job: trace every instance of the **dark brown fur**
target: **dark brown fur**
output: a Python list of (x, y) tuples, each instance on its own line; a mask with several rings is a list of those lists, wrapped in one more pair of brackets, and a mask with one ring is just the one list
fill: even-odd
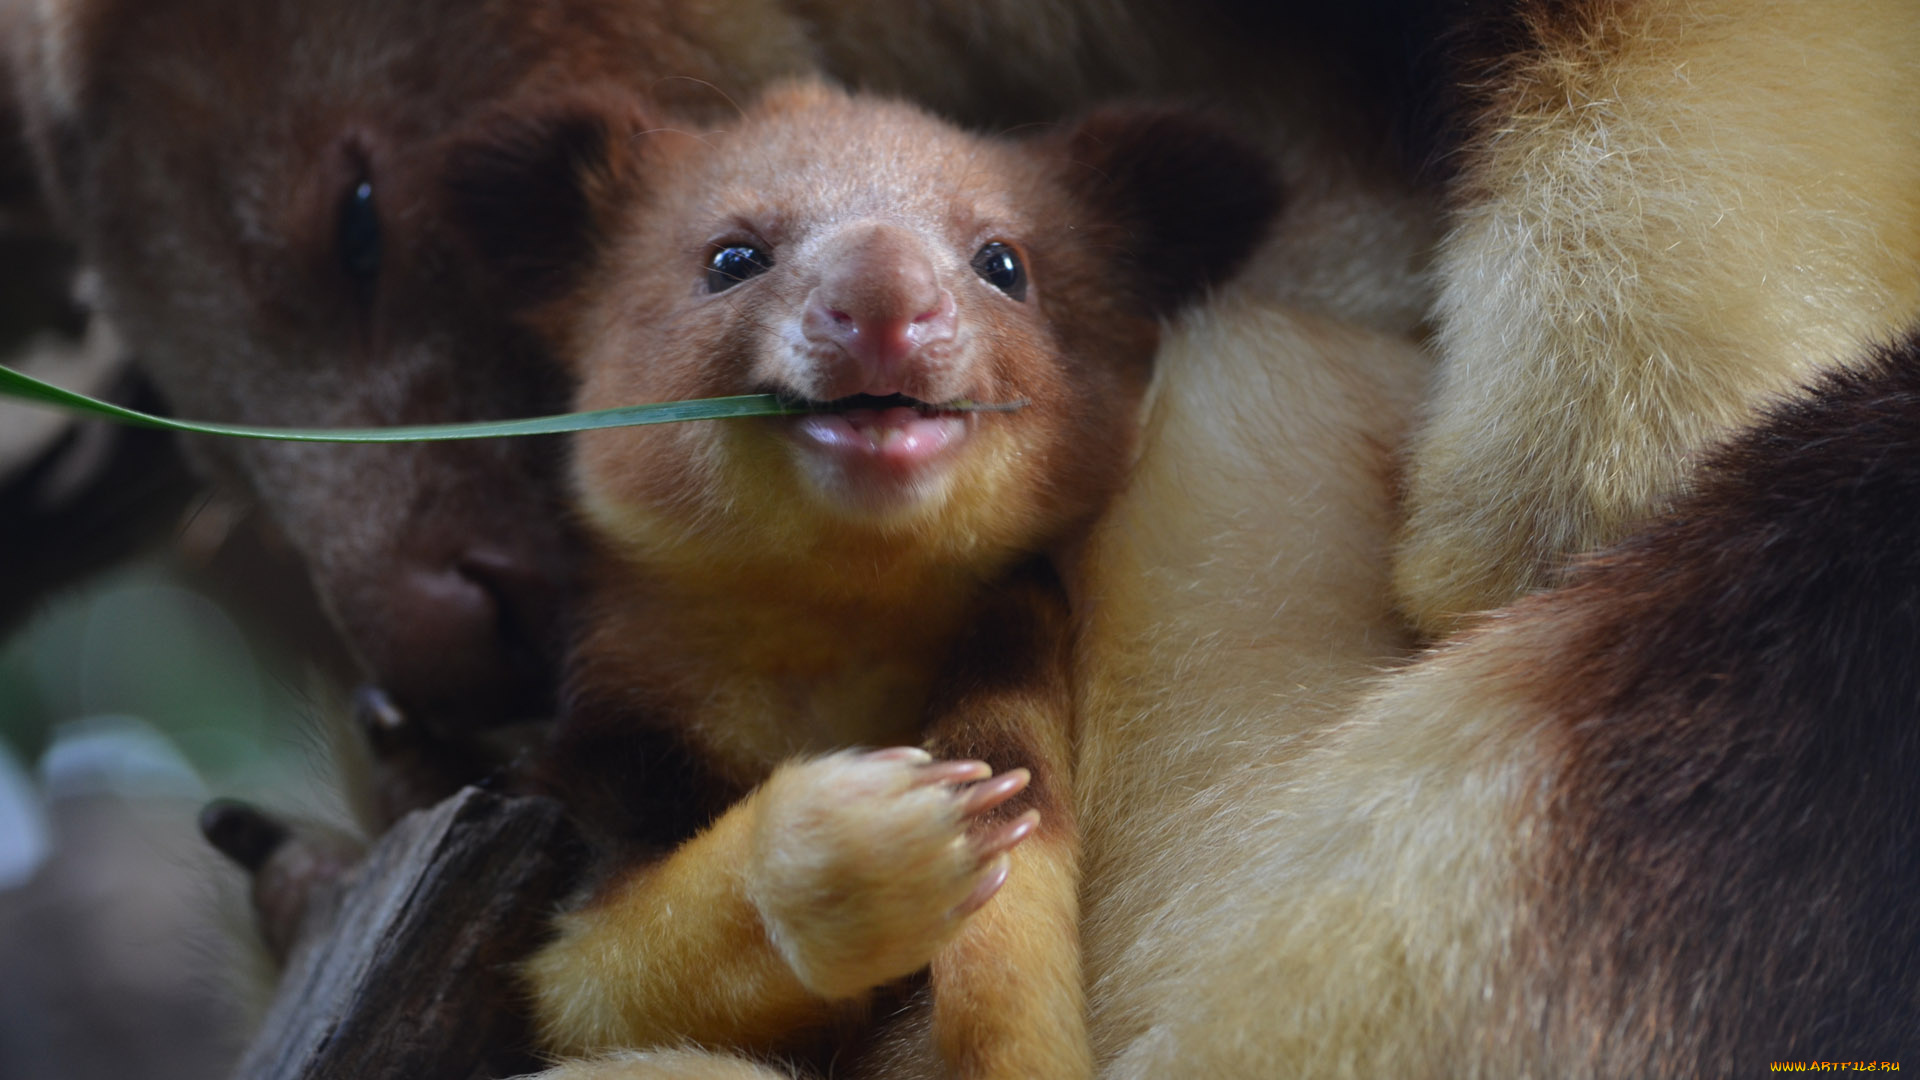
[[(101, 283), (103, 313), (136, 349), (172, 409), (197, 418), (346, 426), (538, 414), (563, 408), (571, 388), (532, 338), (500, 313), (497, 278), (452, 243), (444, 213), (445, 139), (507, 96), (599, 75), (647, 95), (666, 112), (712, 118), (767, 78), (803, 67), (802, 39), (784, 20), (740, 8), (689, 21), (671, 4), (557, 0), (539, 3), (319, 4), (290, 0), (236, 7), (199, 1), (74, 0), (22, 12), (15, 38), (21, 99), (45, 189)], [(446, 731), (537, 714), (550, 705), (572, 554), (556, 499), (556, 444), (515, 439), (496, 443), (324, 448), (201, 442), (191, 448), (201, 463), (255, 501), (300, 555), (368, 676), (387, 687), (402, 708)], [(360, 180), (372, 183), (378, 256), (345, 250), (346, 200)]]
[[(1064, 589), (1051, 565), (1036, 561), (1003, 580), (972, 615), (931, 695), (944, 709), (932, 718), (925, 744), (941, 758), (985, 760), (998, 774), (1033, 763), (1045, 763), (1022, 792), (995, 810), (986, 821), (1011, 820), (1030, 809), (1039, 810), (1041, 831), (1074, 834), (1072, 801), (1064, 789), (1066, 777), (1054, 774), (1072, 761), (1071, 694), (1069, 683), (1072, 624)], [(1026, 724), (1022, 708), (1068, 721), (1036, 729)]]
[(1533, 1018), (1555, 1044), (1593, 1046), (1596, 1074), (1671, 1077), (1759, 1073), (1772, 1060), (1893, 1061), (1920, 1058), (1920, 663), (1920, 347), (1915, 337), (1882, 352), (1864, 374), (1835, 376), (1708, 460), (1693, 492), (1651, 529), (1579, 570), (1572, 587), (1521, 611), (1565, 628), (1560, 652), (1571, 665), (1540, 690), (1565, 758), (1548, 815), (1551, 860), (1533, 871), (1532, 926), (1547, 966), (1530, 974), (1545, 1013)]

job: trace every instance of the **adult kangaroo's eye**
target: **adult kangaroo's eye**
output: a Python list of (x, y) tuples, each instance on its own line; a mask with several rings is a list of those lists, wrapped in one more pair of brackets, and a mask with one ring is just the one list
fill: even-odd
[(1015, 251), (1006, 244), (996, 241), (987, 244), (972, 258), (971, 265), (978, 276), (1016, 301), (1024, 301), (1026, 297), (1027, 279), (1024, 267)]
[(718, 293), (773, 268), (773, 258), (771, 254), (751, 245), (737, 244), (724, 247), (715, 252), (709, 261), (707, 271), (707, 286), (709, 293)]
[(337, 229), (337, 245), (342, 268), (353, 281), (363, 289), (372, 285), (379, 275), (382, 261), (382, 239), (380, 218), (374, 198), (374, 189), (370, 180), (358, 179), (350, 186), (340, 205)]

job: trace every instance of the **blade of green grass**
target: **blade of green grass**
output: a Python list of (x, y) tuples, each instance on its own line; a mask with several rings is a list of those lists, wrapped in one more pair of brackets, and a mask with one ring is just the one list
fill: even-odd
[[(49, 384), (0, 365), (0, 396), (137, 426), (194, 434), (287, 441), (353, 443), (431, 441), (567, 433), (602, 428), (737, 417), (796, 415), (812, 411), (809, 407), (771, 395), (749, 395), (634, 405), (602, 410), (511, 420), (351, 429), (300, 429), (180, 421), (121, 407)], [(1025, 406), (1025, 402), (998, 404), (958, 401), (942, 407), (962, 411), (1012, 411)]]

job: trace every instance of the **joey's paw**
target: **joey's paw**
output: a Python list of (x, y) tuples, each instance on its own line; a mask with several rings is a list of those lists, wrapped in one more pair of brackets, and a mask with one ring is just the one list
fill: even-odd
[(1022, 768), (995, 776), (984, 762), (936, 760), (922, 750), (903, 747), (871, 752), (849, 751), (785, 765), (760, 790), (746, 886), (772, 940), (805, 986), (827, 998), (849, 997), (921, 969), (967, 917), (986, 903), (1007, 877), (1008, 851), (1034, 830), (1038, 811), (990, 823), (987, 818), (1026, 787), (1030, 775)]

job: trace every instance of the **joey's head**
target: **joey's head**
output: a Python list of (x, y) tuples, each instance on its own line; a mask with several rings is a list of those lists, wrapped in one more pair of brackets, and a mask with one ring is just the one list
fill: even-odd
[[(643, 560), (780, 561), (777, 555), (879, 564), (905, 551), (982, 570), (1052, 543), (1096, 510), (1125, 474), (1161, 317), (1234, 268), (1261, 235), (1276, 198), (1261, 160), (1196, 117), (1163, 111), (1113, 112), (1027, 140), (971, 136), (907, 106), (803, 84), (782, 87), (720, 132), (661, 130), (639, 115), (601, 121), (607, 134), (583, 153), (580, 115), (554, 122), (570, 135), (584, 241), (557, 259), (575, 266), (534, 316), (578, 370), (582, 407), (769, 392), (818, 410), (807, 415), (593, 432), (577, 444), (576, 477), (582, 504), (598, 532)], [(959, 411), (959, 402), (1025, 404), (1015, 412)]]

